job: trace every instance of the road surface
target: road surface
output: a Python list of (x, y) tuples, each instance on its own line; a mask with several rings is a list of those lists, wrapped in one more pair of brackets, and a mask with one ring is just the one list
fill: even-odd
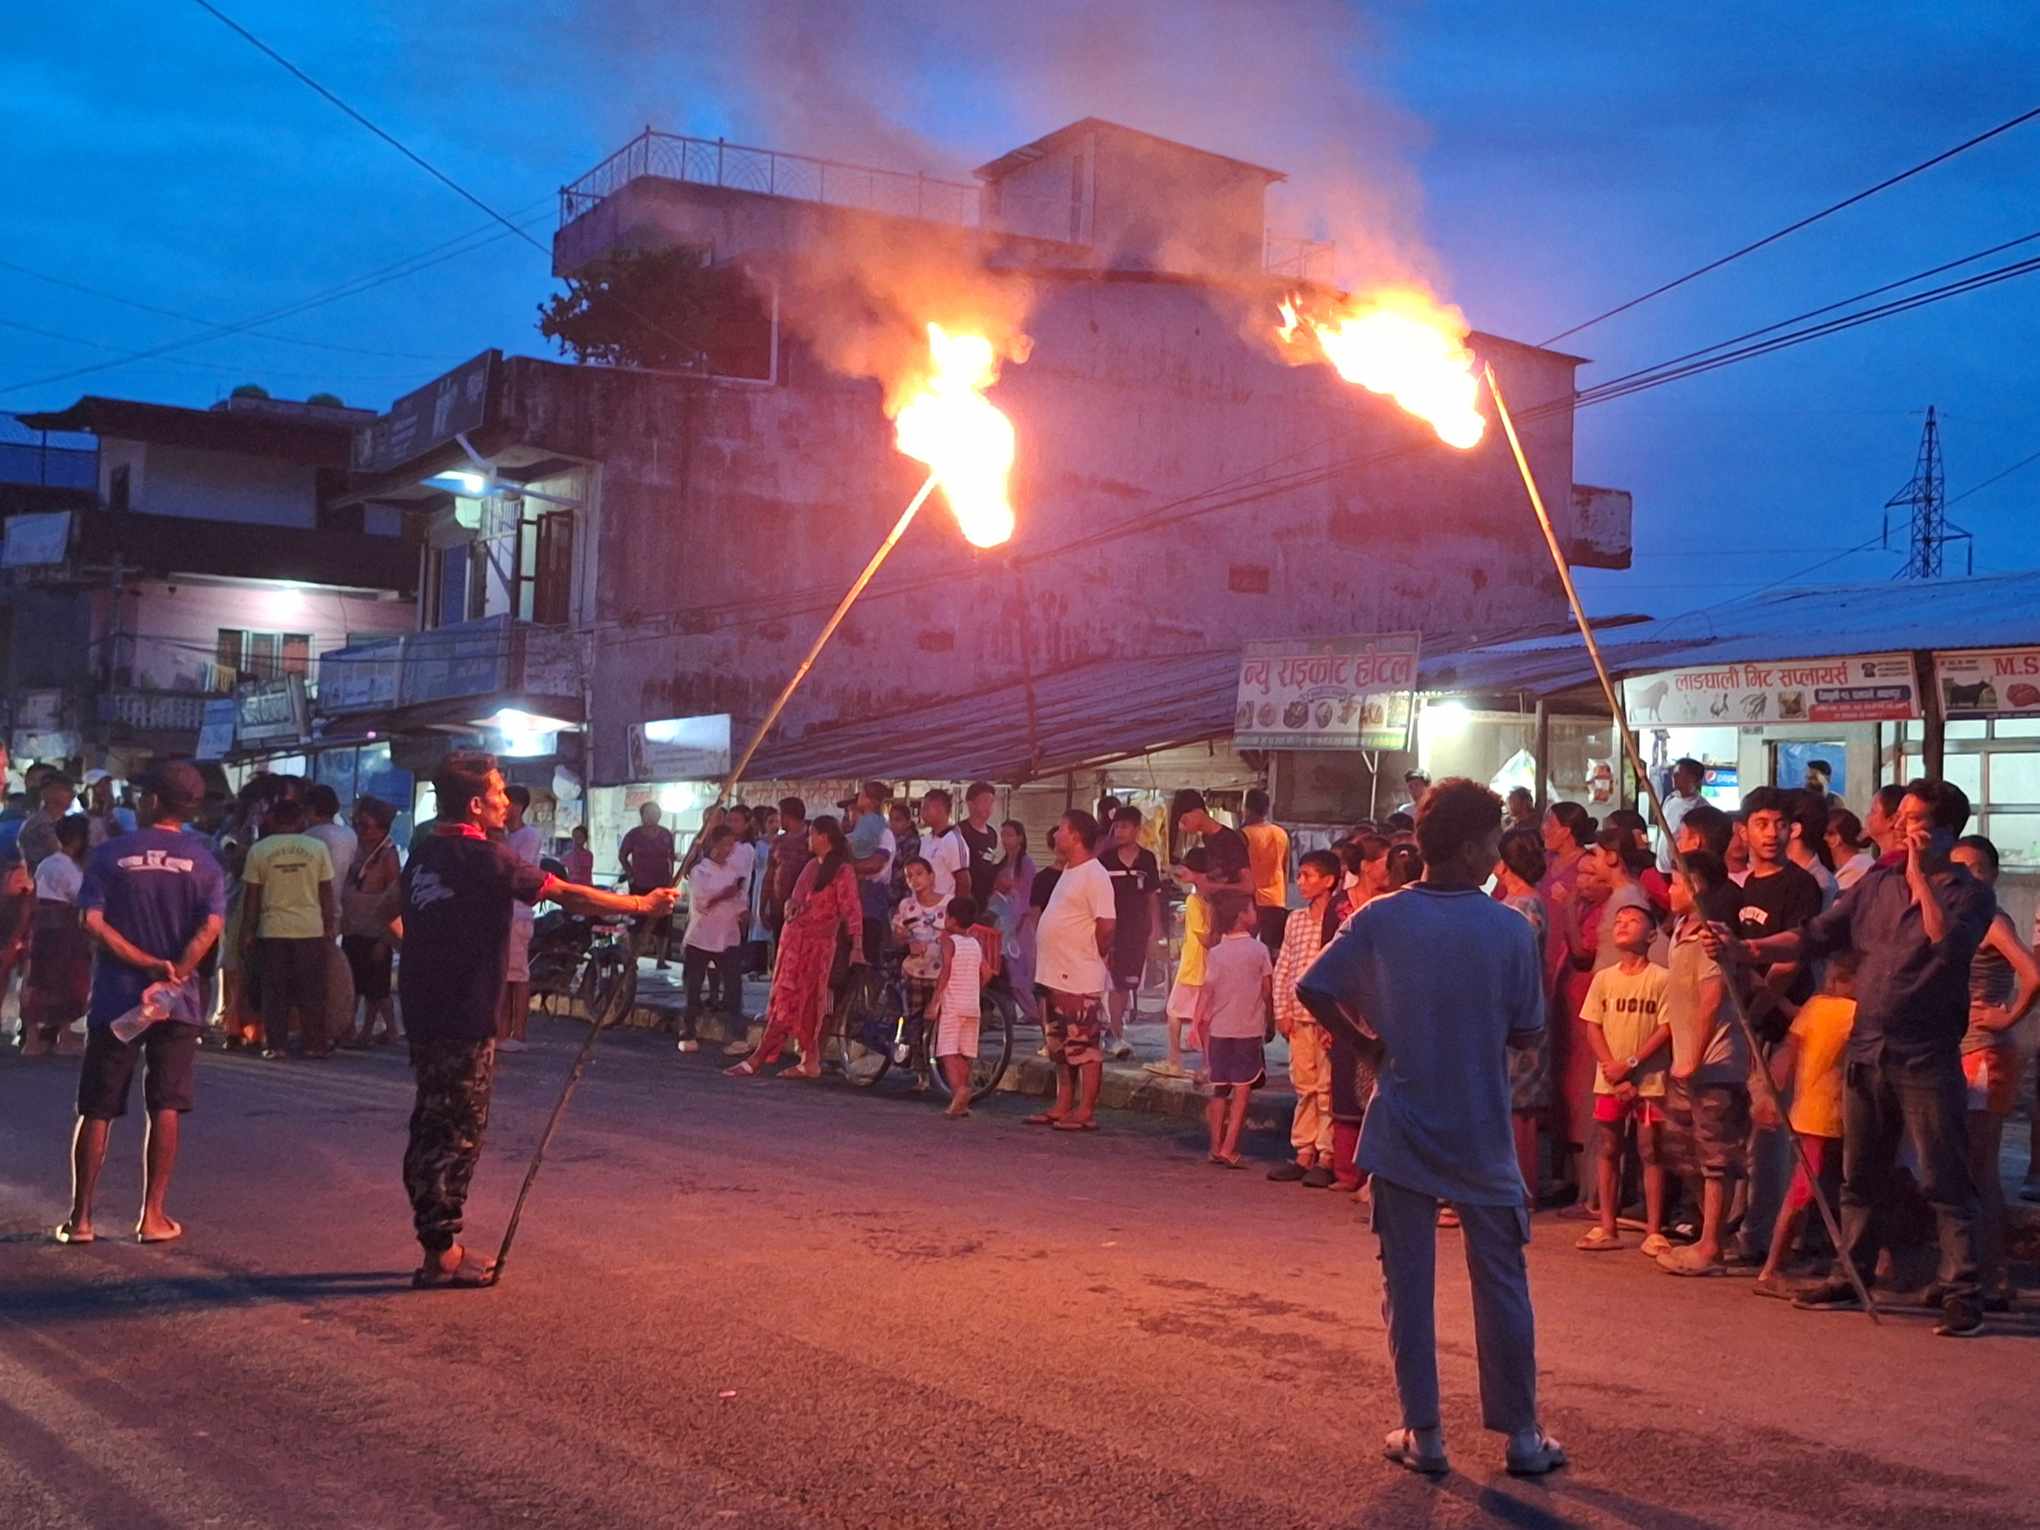
[[(1632, 1254), (1575, 1254), (1569, 1224), (1539, 1220), (1532, 1257), (1545, 1418), (1577, 1464), (1544, 1483), (1509, 1480), (1478, 1420), (1466, 1292), (1448, 1231), (1440, 1319), (1453, 1475), (1431, 1484), (1382, 1465), (1379, 1438), (1394, 1421), (1372, 1240), (1350, 1200), (1209, 1167), (1185, 1123), (1121, 1116), (1090, 1137), (1027, 1130), (1010, 1096), (955, 1124), (889, 1079), (874, 1097), (841, 1087), (724, 1081), (710, 1057), (679, 1058), (653, 1034), (606, 1038), (534, 1195), (505, 1285), (480, 1293), (419, 1293), (398, 1174), (410, 1080), (399, 1055), (276, 1064), (209, 1052), (171, 1205), (190, 1230), (182, 1244), (143, 1248), (121, 1237), (138, 1197), (136, 1118), (118, 1125), (93, 1248), (56, 1247), (75, 1063), (0, 1058), (0, 1522), (10, 1527), (649, 1525), (1420, 1526), (1961, 1526), (2040, 1523), (2029, 1480), (2037, 1322), (2029, 1313), (1972, 1342), (1934, 1339), (1927, 1318), (1804, 1314), (1751, 1297), (1746, 1281), (1673, 1281)], [(535, 1050), (503, 1061), (491, 1138), (470, 1208), (475, 1242), (492, 1246), (579, 1030), (534, 1020)]]

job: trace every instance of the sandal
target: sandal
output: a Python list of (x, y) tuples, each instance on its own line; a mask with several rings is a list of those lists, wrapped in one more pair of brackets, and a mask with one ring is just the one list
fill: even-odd
[(73, 1231), (71, 1222), (67, 1220), (56, 1227), (51, 1235), (54, 1242), (71, 1246), (83, 1246), (96, 1242), (96, 1234), (88, 1232), (81, 1234)]
[(1568, 1461), (1565, 1451), (1556, 1440), (1540, 1431), (1538, 1446), (1531, 1452), (1520, 1455), (1513, 1451), (1505, 1452), (1505, 1466), (1509, 1475), (1523, 1477), (1543, 1475), (1566, 1465)]
[(741, 1078), (761, 1077), (759, 1070), (751, 1060), (746, 1060), (723, 1070), (724, 1077)]
[(1607, 1251), (1618, 1250), (1623, 1247), (1619, 1236), (1608, 1232), (1605, 1227), (1597, 1224), (1576, 1240), (1575, 1248), (1582, 1251)]
[(453, 1271), (444, 1271), (433, 1265), (422, 1265), (412, 1274), (413, 1289), (458, 1290), (481, 1289), (494, 1285), (495, 1267), (493, 1261), (478, 1260), (463, 1249), (460, 1264)]
[(1097, 1122), (1093, 1119), (1077, 1120), (1066, 1118), (1053, 1122), (1053, 1130), (1068, 1132), (1093, 1132), (1099, 1130)]
[(1383, 1454), (1384, 1459), (1413, 1472), (1429, 1476), (1442, 1476), (1450, 1471), (1449, 1460), (1442, 1451), (1427, 1455), (1417, 1448), (1415, 1431), (1405, 1428), (1391, 1431), (1385, 1436)]
[(1064, 1118), (1060, 1116), (1047, 1113), (1036, 1113), (1023, 1118), (1023, 1124), (1031, 1126), (1045, 1126), (1054, 1127)]
[(1214, 1154), (1209, 1156), (1209, 1162), (1217, 1166), (1231, 1170), (1245, 1170), (1248, 1166), (1239, 1156), (1227, 1157), (1223, 1155)]

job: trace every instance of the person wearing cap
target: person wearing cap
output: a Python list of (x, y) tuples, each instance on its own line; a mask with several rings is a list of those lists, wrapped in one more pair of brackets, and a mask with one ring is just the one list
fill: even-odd
[(1412, 768), (1404, 773), (1403, 781), (1409, 798), (1392, 811), (1408, 815), (1413, 823), (1420, 807), (1431, 786), (1431, 778), (1427, 772), (1419, 768)]
[(82, 779), (86, 800), (86, 811), (89, 821), (89, 846), (94, 848), (122, 834), (134, 832), (137, 827), (137, 818), (132, 810), (116, 802), (113, 789), (113, 776), (104, 768), (86, 771)]
[[(184, 1232), (164, 1207), (179, 1144), (181, 1116), (193, 1108), (193, 1073), (201, 1026), (193, 974), (224, 928), (225, 875), (205, 839), (187, 831), (186, 822), (204, 796), (204, 779), (192, 765), (174, 760), (153, 767), (142, 783), (140, 829), (109, 841), (90, 854), (78, 896), (86, 933), (98, 947), (87, 1019), (88, 1039), (81, 1068), (73, 1143), (73, 1195), (69, 1215), (54, 1233), (59, 1243), (94, 1242), (93, 1201), (114, 1120), (125, 1114), (137, 1063), (142, 1066), (145, 1112), (143, 1203), (135, 1232), (142, 1243), (170, 1241)], [(149, 1025), (128, 1042), (114, 1035), (112, 1024), (142, 1004), (144, 992), (159, 983), (169, 985), (172, 1016)]]

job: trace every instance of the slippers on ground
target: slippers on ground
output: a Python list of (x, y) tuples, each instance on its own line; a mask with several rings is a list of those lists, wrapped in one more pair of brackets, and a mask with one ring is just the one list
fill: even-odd
[(415, 1289), (458, 1290), (484, 1289), (494, 1284), (495, 1268), (492, 1261), (482, 1261), (464, 1251), (460, 1264), (453, 1271), (445, 1271), (431, 1265), (422, 1265), (413, 1274), (412, 1285)]
[(760, 1070), (748, 1059), (733, 1066), (723, 1070), (723, 1076), (737, 1078), (760, 1077)]
[(51, 1235), (56, 1243), (72, 1246), (81, 1246), (90, 1244), (96, 1241), (96, 1235), (90, 1232), (78, 1233), (73, 1231), (71, 1223), (67, 1221), (54, 1228)]
[(1230, 1170), (1242, 1170), (1248, 1167), (1244, 1161), (1238, 1156), (1229, 1157), (1219, 1154), (1210, 1154), (1207, 1161), (1213, 1165)]
[(1055, 1127), (1064, 1118), (1052, 1114), (1044, 1113), (1036, 1113), (1023, 1118), (1023, 1124), (1031, 1126), (1044, 1126)]
[(1065, 1118), (1054, 1122), (1053, 1129), (1058, 1131), (1073, 1132), (1093, 1132), (1099, 1129), (1095, 1120), (1078, 1120)]
[(1717, 1259), (1704, 1259), (1695, 1256), (1691, 1245), (1660, 1256), (1657, 1262), (1660, 1269), (1669, 1274), (1682, 1277), (1711, 1277), (1723, 1275), (1726, 1271), (1726, 1266)]
[(1793, 1284), (1778, 1277), (1760, 1277), (1753, 1282), (1751, 1289), (1755, 1295), (1791, 1302), (1797, 1294), (1797, 1290)]
[(1432, 1454), (1423, 1453), (1418, 1449), (1414, 1430), (1397, 1429), (1389, 1432), (1384, 1439), (1383, 1458), (1410, 1471), (1429, 1476), (1442, 1476), (1450, 1471), (1449, 1460), (1443, 1451)]
[(1509, 1475), (1523, 1477), (1540, 1476), (1567, 1465), (1568, 1459), (1562, 1446), (1548, 1435), (1540, 1434), (1538, 1445), (1532, 1452), (1520, 1454), (1512, 1450), (1505, 1453), (1505, 1466)]
[(170, 1232), (158, 1234), (144, 1234), (137, 1232), (137, 1242), (141, 1244), (157, 1244), (175, 1241), (183, 1236), (184, 1230), (181, 1223), (170, 1218)]
[(1575, 1248), (1582, 1251), (1608, 1251), (1621, 1249), (1623, 1246), (1619, 1236), (1610, 1233), (1604, 1226), (1596, 1225), (1576, 1240)]

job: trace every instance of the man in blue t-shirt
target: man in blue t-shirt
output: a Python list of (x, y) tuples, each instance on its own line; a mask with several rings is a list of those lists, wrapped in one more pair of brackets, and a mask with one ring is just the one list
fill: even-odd
[[(73, 1197), (69, 1217), (56, 1230), (57, 1241), (75, 1244), (93, 1242), (92, 1203), (114, 1120), (125, 1113), (137, 1062), (143, 1063), (145, 1108), (144, 1189), (136, 1236), (144, 1244), (176, 1239), (184, 1229), (163, 1207), (178, 1148), (181, 1115), (192, 1109), (194, 1064), (201, 1026), (193, 972), (218, 939), (224, 920), (224, 874), (205, 839), (186, 830), (185, 824), (204, 796), (204, 780), (193, 765), (172, 761), (153, 767), (140, 784), (140, 829), (102, 844), (87, 862), (78, 900), (86, 932), (97, 946), (73, 1148)], [(141, 1006), (145, 992), (158, 983), (168, 987), (154, 998), (170, 1012), (125, 1042), (113, 1033), (113, 1023)]]
[(641, 894), (620, 895), (562, 881), (519, 857), (506, 843), (486, 837), (506, 824), (511, 801), (493, 754), (457, 751), (433, 775), (438, 812), (430, 833), (414, 841), (410, 859), (379, 910), (402, 951), (401, 993), (417, 1088), (402, 1171), (424, 1257), (412, 1281), (419, 1288), (480, 1288), (493, 1282), (494, 1266), (468, 1257), (458, 1234), (489, 1111), (498, 1016), (505, 997), (514, 906), (550, 900), (576, 914), (668, 917), (678, 892), (666, 885)]
[(1373, 1228), (1379, 1240), (1389, 1345), (1404, 1425), (1386, 1437), (1386, 1459), (1426, 1475), (1445, 1472), (1434, 1334), (1436, 1221), (1443, 1202), (1460, 1218), (1472, 1286), (1484, 1425), (1508, 1437), (1504, 1462), (1513, 1475), (1538, 1475), (1565, 1463), (1565, 1454), (1537, 1422), (1533, 1317), (1523, 1251), (1530, 1231), (1514, 1149), (1506, 1048), (1536, 1046), (1546, 1021), (1541, 965), (1530, 924), (1481, 891), (1497, 862), (1503, 803), (1477, 781), (1444, 780), (1423, 794), (1415, 828), (1426, 866), (1423, 881), (1362, 905), (1298, 982), (1297, 996), (1337, 1039), (1378, 1059), (1378, 1085), (1361, 1134), (1358, 1165), (1372, 1175)]

